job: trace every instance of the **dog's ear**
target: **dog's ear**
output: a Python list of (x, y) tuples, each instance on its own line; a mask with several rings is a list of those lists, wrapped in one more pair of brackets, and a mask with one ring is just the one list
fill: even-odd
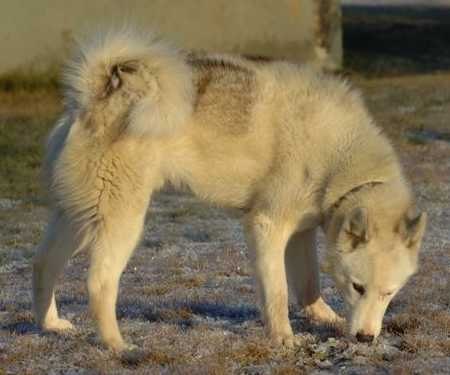
[(345, 240), (349, 241), (352, 249), (357, 248), (359, 244), (367, 243), (370, 239), (370, 233), (368, 212), (367, 208), (357, 207), (350, 212), (345, 218), (341, 228), (340, 234)]
[(425, 231), (427, 219), (427, 214), (424, 212), (418, 213), (415, 207), (410, 207), (407, 211), (398, 224), (397, 231), (408, 248), (416, 249), (422, 238)]

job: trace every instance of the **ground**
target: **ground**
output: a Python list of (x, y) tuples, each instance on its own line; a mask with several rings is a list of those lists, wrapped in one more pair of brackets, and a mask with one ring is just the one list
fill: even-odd
[[(297, 307), (291, 306), (291, 320), (296, 334), (304, 338), (302, 345), (292, 350), (273, 348), (265, 338), (256, 306), (255, 291), (250, 272), (247, 253), (239, 221), (219, 209), (205, 206), (192, 197), (167, 190), (159, 194), (150, 207), (142, 241), (122, 277), (118, 314), (123, 335), (143, 350), (138, 357), (120, 357), (104, 349), (100, 344), (87, 312), (86, 269), (88, 265), (86, 256), (81, 255), (71, 261), (58, 285), (57, 296), (62, 315), (76, 324), (76, 331), (64, 335), (42, 334), (36, 329), (30, 313), (31, 257), (44, 228), (47, 214), (44, 192), (40, 189), (38, 173), (45, 135), (62, 107), (58, 93), (47, 87), (8, 88), (0, 92), (0, 374), (63, 374), (224, 373), (266, 374), (323, 373), (361, 374), (366, 373), (450, 373), (450, 295), (449, 291), (450, 245), (450, 71), (445, 71), (445, 55), (439, 56), (439, 43), (446, 42), (445, 26), (438, 20), (435, 29), (426, 22), (427, 32), (434, 29), (436, 38), (430, 38), (428, 53), (417, 60), (412, 49), (393, 55), (389, 40), (399, 40), (402, 32), (405, 44), (414, 45), (407, 36), (420, 41), (420, 22), (409, 19), (398, 21), (398, 15), (383, 15), (378, 27), (390, 26), (390, 39), (378, 40), (380, 51), (368, 53), (361, 37), (365, 32), (375, 40), (380, 39), (373, 23), (360, 20), (368, 14), (346, 12), (347, 69), (344, 73), (364, 94), (369, 108), (396, 148), (417, 196), (419, 206), (429, 213), (429, 223), (421, 255), (421, 268), (394, 300), (388, 310), (381, 336), (375, 345), (360, 344), (345, 335), (340, 328), (321, 327), (309, 321)], [(342, 302), (329, 278), (325, 274), (322, 280), (324, 296), (335, 309), (342, 312)], [(406, 23), (411, 29), (410, 35), (397, 29)], [(323, 240), (319, 249), (323, 256)]]

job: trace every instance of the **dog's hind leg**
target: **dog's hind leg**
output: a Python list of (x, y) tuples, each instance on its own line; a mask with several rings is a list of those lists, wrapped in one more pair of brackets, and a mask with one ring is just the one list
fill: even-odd
[(304, 308), (306, 312), (312, 319), (322, 323), (333, 323), (342, 320), (323, 299), (320, 294), (320, 286), (318, 258), (316, 250), (316, 236), (315, 229), (294, 233), (291, 237), (288, 243), (285, 256), (285, 261), (288, 277), (288, 281), (291, 292), (299, 304)]
[(91, 261), (88, 278), (88, 286), (90, 310), (97, 325), (98, 330), (104, 344), (111, 349), (119, 351), (129, 348), (121, 336), (116, 316), (116, 304), (120, 277), (139, 239), (143, 225), (147, 204), (138, 205), (136, 209), (124, 209), (118, 204), (110, 213), (105, 215), (98, 228), (95, 241), (91, 250)]
[(36, 323), (45, 331), (58, 331), (73, 328), (72, 324), (67, 320), (59, 319), (55, 299), (54, 286), (57, 278), (70, 257), (76, 250), (76, 243), (74, 239), (74, 235), (67, 220), (61, 213), (54, 212), (50, 220), (43, 240), (39, 246), (36, 254), (33, 260), (33, 309)]

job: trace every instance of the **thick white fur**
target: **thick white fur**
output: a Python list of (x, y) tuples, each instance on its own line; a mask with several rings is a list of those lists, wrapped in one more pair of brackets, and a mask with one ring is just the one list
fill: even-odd
[(95, 38), (87, 42), (80, 41), (78, 51), (67, 65), (64, 76), (64, 82), (67, 88), (66, 99), (69, 103), (75, 103), (80, 110), (88, 110), (91, 103), (101, 96), (112, 69), (117, 64), (136, 61), (146, 65), (148, 70), (145, 78), (153, 87), (153, 92), (142, 99), (130, 115), (130, 124), (127, 128), (128, 132), (138, 135), (159, 135), (170, 134), (178, 129), (192, 113), (192, 102), (193, 92), (191, 71), (183, 62), (177, 49), (163, 42), (153, 35), (143, 34), (131, 29), (123, 29), (119, 31), (111, 31), (107, 33), (100, 34)]
[[(380, 299), (388, 291), (397, 292), (415, 270), (425, 219), (411, 219), (407, 217), (413, 198), (393, 149), (369, 115), (359, 94), (339, 79), (320, 74), (308, 68), (285, 63), (256, 63), (239, 58), (219, 56), (189, 58), (153, 39), (122, 31), (101, 36), (81, 49), (66, 74), (67, 106), (64, 114), (51, 134), (44, 165), (45, 177), (52, 200), (52, 213), (48, 228), (35, 257), (33, 276), (33, 296), (36, 321), (45, 331), (71, 328), (70, 323), (58, 317), (54, 295), (55, 280), (70, 256), (81, 249), (89, 249), (91, 256), (88, 283), (90, 307), (104, 343), (115, 351), (127, 348), (118, 328), (115, 310), (120, 275), (139, 239), (151, 194), (167, 182), (188, 187), (198, 197), (222, 206), (243, 209), (246, 213), (244, 222), (268, 334), (276, 343), (292, 346), (295, 340), (288, 318), (288, 281), (294, 297), (315, 319), (330, 323), (340, 319), (321, 298), (315, 241), (316, 228), (320, 226), (326, 231), (330, 269), (351, 308), (351, 332), (367, 339), (379, 335), (384, 310), (391, 297)], [(355, 279), (367, 288), (367, 296), (359, 296), (352, 286)]]

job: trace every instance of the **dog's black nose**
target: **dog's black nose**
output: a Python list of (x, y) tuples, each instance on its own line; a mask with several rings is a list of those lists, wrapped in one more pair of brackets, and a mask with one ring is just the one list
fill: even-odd
[(365, 334), (360, 332), (359, 331), (356, 335), (357, 340), (360, 342), (370, 343), (373, 342), (374, 338), (374, 336), (369, 334)]

